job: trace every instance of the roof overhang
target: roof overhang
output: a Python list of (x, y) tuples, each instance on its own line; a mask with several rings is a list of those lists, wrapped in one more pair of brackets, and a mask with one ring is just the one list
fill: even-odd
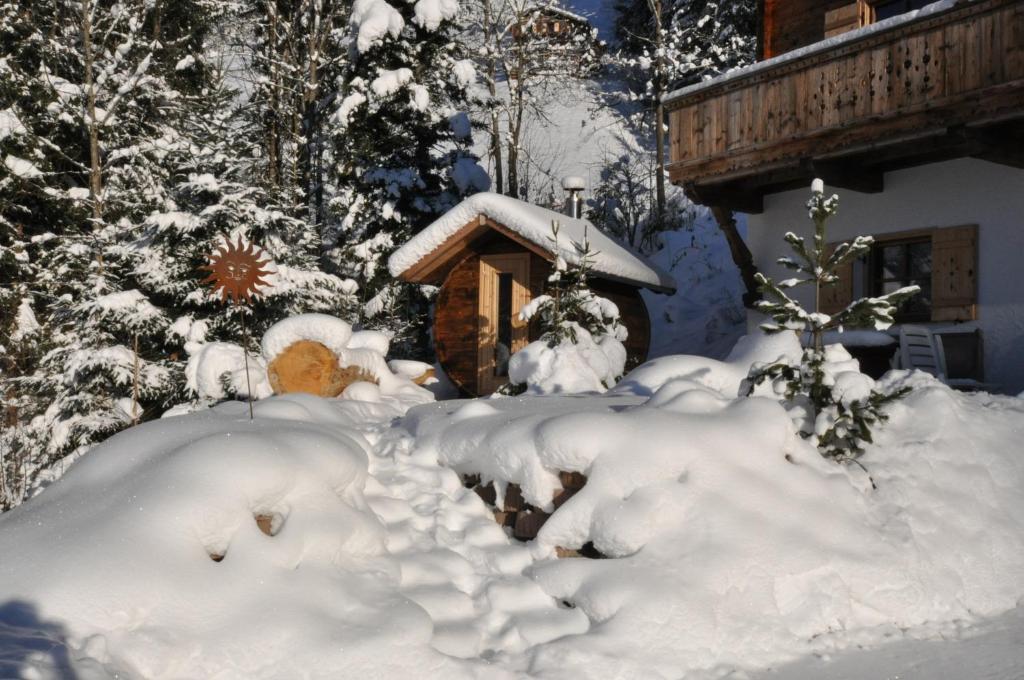
[[(396, 275), (405, 282), (432, 285), (440, 285), (453, 265), (462, 260), (471, 249), (473, 244), (490, 233), (496, 233), (512, 241), (549, 262), (554, 262), (555, 257), (554, 253), (528, 239), (511, 229), (481, 213), (452, 234), (439, 246), (417, 262)], [(661, 294), (673, 294), (676, 288), (658, 285), (592, 270), (592, 278), (611, 281), (639, 288), (645, 288)]]

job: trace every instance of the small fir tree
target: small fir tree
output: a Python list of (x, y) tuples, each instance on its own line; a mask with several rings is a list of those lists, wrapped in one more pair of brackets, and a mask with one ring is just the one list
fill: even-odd
[[(818, 302), (824, 289), (838, 282), (837, 269), (867, 254), (873, 242), (871, 236), (859, 236), (851, 243), (841, 243), (833, 250), (826, 245), (826, 223), (838, 210), (838, 196), (825, 197), (821, 180), (815, 180), (808, 209), (816, 228), (810, 248), (804, 239), (789, 231), (784, 237), (796, 256), (779, 258), (779, 264), (798, 273), (797, 277), (776, 283), (761, 273), (755, 275), (765, 299), (757, 303), (757, 309), (772, 319), (760, 326), (766, 333), (795, 332), (809, 336), (810, 343), (797, 363), (785, 359), (768, 365), (754, 364), (742, 389), (750, 396), (761, 383), (770, 382), (796, 416), (801, 436), (814, 441), (823, 456), (842, 462), (854, 461), (863, 451), (863, 444), (872, 442), (871, 427), (887, 418), (882, 407), (904, 395), (906, 390), (887, 393), (876, 390), (866, 377), (857, 373), (856, 386), (845, 380), (838, 384), (824, 340), (825, 332), (846, 327), (871, 327), (882, 331), (894, 323), (893, 315), (897, 307), (920, 290), (917, 286), (908, 286), (883, 296), (857, 299), (835, 315), (828, 315), (819, 311)], [(785, 292), (800, 286), (814, 286), (815, 310), (809, 311)]]
[(576, 345), (578, 329), (584, 330), (596, 340), (609, 336), (620, 342), (626, 339), (628, 330), (619, 322), (619, 310), (613, 302), (594, 293), (590, 288), (588, 282), (596, 252), (592, 251), (586, 232), (582, 244), (575, 244), (578, 260), (577, 264), (569, 264), (559, 254), (559, 221), (553, 221), (551, 239), (556, 257), (552, 273), (548, 279), (548, 293), (536, 298), (523, 310), (522, 315), (525, 320), (537, 319), (542, 339), (552, 347), (567, 341)]

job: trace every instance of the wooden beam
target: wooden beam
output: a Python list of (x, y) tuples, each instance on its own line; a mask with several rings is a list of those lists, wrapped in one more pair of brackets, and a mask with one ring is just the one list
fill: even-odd
[(884, 176), (882, 172), (852, 158), (835, 160), (806, 159), (803, 163), (812, 179), (819, 178), (823, 180), (825, 184), (831, 187), (869, 194), (880, 193), (884, 190)]
[(688, 197), (696, 203), (711, 207), (716, 207), (726, 210), (751, 214), (759, 214), (763, 212), (763, 198), (764, 192), (745, 186), (727, 184), (711, 186), (698, 186), (694, 183), (683, 186)]
[(712, 206), (711, 211), (726, 239), (730, 249), (731, 256), (739, 271), (746, 290), (743, 296), (743, 303), (746, 308), (753, 309), (757, 301), (762, 298), (755, 276), (757, 270), (754, 264), (752, 255), (747, 245), (739, 234), (734, 216), (731, 210), (718, 206)]
[(828, 128), (778, 141), (770, 141), (705, 157), (671, 163), (669, 167), (670, 180), (676, 183), (713, 181), (758, 175), (764, 168), (796, 162), (803, 158), (834, 158), (849, 154), (870, 151), (924, 136), (941, 134), (951, 127), (968, 123), (981, 127), (986, 123), (1024, 117), (1024, 79), (985, 89), (969, 96), (958, 97), (952, 102), (931, 102), (927, 107), (914, 111), (895, 111), (889, 114), (860, 120), (850, 125)]
[(1019, 169), (1024, 169), (1024, 122), (1019, 125), (1006, 125), (980, 129), (971, 127), (965, 129), (963, 133), (973, 150), (969, 156)]

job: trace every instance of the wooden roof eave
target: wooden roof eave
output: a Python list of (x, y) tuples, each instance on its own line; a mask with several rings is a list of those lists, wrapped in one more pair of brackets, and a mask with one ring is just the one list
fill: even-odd
[(481, 214), (458, 230), (436, 249), (399, 275), (402, 280), (413, 283), (438, 285), (443, 278), (447, 265), (451, 264), (476, 240), (489, 231), (494, 231), (506, 237), (548, 261), (554, 261), (553, 253), (526, 239), (517, 233)]
[[(412, 283), (438, 285), (442, 283), (450, 266), (461, 260), (463, 255), (473, 242), (490, 230), (502, 235), (549, 262), (553, 262), (556, 258), (552, 252), (525, 238), (516, 232), (482, 214), (480, 214), (449, 237), (445, 242), (414, 265), (398, 275), (401, 280)], [(595, 277), (624, 284), (638, 288), (646, 288), (660, 294), (673, 294), (676, 288), (641, 282), (596, 271)]]

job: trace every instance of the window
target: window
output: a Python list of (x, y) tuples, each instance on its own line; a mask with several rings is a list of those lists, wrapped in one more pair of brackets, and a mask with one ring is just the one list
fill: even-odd
[(879, 21), (922, 8), (935, 0), (880, 0), (882, 1), (872, 3), (874, 8), (874, 20)]
[(497, 321), (498, 333), (497, 342), (495, 346), (495, 376), (506, 377), (508, 373), (508, 367), (513, 341), (512, 323), (513, 289), (514, 274), (502, 272), (498, 274), (498, 317)]
[(928, 321), (932, 317), (932, 243), (929, 237), (910, 240), (888, 241), (877, 242), (872, 250), (869, 261), (871, 294), (877, 296), (893, 292), (905, 286), (916, 285), (921, 288), (921, 292), (903, 304), (896, 314), (897, 322)]
[[(933, 228), (920, 228), (905, 232), (876, 234), (874, 246), (868, 256), (837, 268), (835, 285), (826, 287), (821, 293), (819, 303), (822, 313), (837, 314), (858, 297), (880, 295), (907, 285), (919, 285), (922, 291), (897, 312), (898, 322), (958, 322), (978, 319), (977, 277), (978, 273), (978, 224)], [(834, 249), (837, 242), (829, 244)]]

